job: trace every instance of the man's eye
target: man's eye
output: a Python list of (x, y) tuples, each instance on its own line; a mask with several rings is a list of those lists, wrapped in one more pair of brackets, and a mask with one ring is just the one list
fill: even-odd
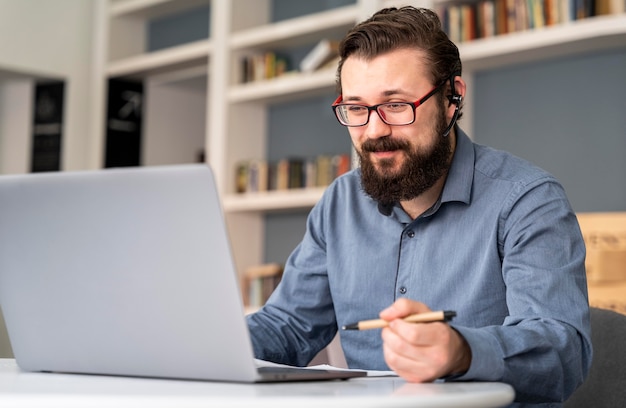
[(367, 109), (367, 108), (362, 106), (356, 105), (352, 105), (348, 107), (348, 109), (350, 112), (351, 113), (356, 113), (354, 114), (362, 113), (368, 110)]
[(385, 108), (391, 111), (401, 111), (407, 108), (408, 105), (405, 103), (387, 103), (389, 104), (385, 104)]

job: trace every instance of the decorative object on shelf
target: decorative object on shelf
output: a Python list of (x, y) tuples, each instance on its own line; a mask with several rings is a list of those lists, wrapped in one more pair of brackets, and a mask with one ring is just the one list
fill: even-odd
[(321, 39), (315, 46), (301, 61), (299, 67), (301, 72), (305, 73), (312, 72), (326, 65), (329, 61), (333, 61), (338, 55), (338, 51), (339, 41), (328, 39)]
[(61, 170), (61, 150), (63, 126), (63, 115), (65, 83), (56, 81), (54, 82), (36, 83), (35, 88), (33, 126), (32, 152), (31, 159), (31, 172), (56, 171)]
[(265, 303), (280, 281), (282, 276), (283, 266), (277, 263), (268, 263), (247, 268), (244, 275), (242, 287), (243, 291), (244, 304), (248, 307), (256, 308), (261, 306)]
[(141, 164), (141, 150), (143, 99), (143, 82), (114, 79), (109, 79), (109, 86), (106, 131), (105, 167), (114, 167), (137, 166)]

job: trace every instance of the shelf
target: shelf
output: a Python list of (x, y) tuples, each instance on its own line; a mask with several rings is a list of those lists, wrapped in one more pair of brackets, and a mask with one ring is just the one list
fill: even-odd
[(279, 102), (297, 99), (303, 99), (331, 92), (335, 89), (335, 78), (336, 70), (333, 68), (316, 71), (308, 74), (298, 73), (291, 73), (269, 80), (258, 81), (250, 83), (233, 86), (228, 93), (228, 98), (231, 103), (252, 102), (256, 101), (271, 102)]
[(323, 194), (325, 187), (320, 188), (300, 189), (285, 190), (256, 193), (231, 194), (223, 197), (223, 203), (224, 211), (228, 213), (247, 212), (264, 212), (278, 210), (309, 209), (317, 203)]
[(471, 70), (484, 70), (554, 58), (626, 46), (626, 14), (599, 16), (548, 27), (512, 33), (488, 39), (480, 39), (470, 42), (460, 44), (459, 49), (464, 68)]
[(129, 17), (152, 18), (180, 12), (202, 6), (210, 5), (210, 0), (118, 0), (113, 2), (109, 10), (110, 17)]
[(154, 52), (126, 58), (115, 61), (109, 63), (106, 74), (110, 77), (117, 77), (140, 78), (160, 73), (173, 71), (186, 68), (206, 65), (212, 50), (212, 45), (210, 40), (202, 40)]
[(4, 81), (17, 80), (56, 80), (60, 81), (64, 80), (64, 76), (54, 73), (48, 73), (37, 70), (37, 71), (29, 69), (25, 70), (21, 68), (4, 65), (0, 66), (0, 82)]
[(305, 16), (240, 31), (232, 34), (229, 46), (234, 50), (250, 48), (258, 48), (275, 49), (310, 43), (315, 43), (322, 38), (340, 38), (356, 23), (358, 12), (357, 6), (347, 6)]

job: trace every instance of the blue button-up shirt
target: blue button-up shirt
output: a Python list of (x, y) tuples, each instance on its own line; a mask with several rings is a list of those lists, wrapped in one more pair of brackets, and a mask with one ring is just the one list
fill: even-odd
[[(518, 400), (532, 402), (558, 401), (567, 397), (584, 380), (591, 361), (590, 327), (584, 259), (585, 247), (577, 221), (562, 187), (551, 175), (523, 160), (512, 155), (473, 143), (462, 131), (458, 130), (457, 146), (440, 200), (428, 211), (413, 221), (398, 205), (387, 215), (361, 189), (359, 169), (354, 170), (334, 181), (309, 215), (304, 238), (287, 260), (283, 280), (264, 308), (247, 318), (257, 358), (305, 366), (334, 336), (342, 325), (377, 317), (380, 311), (402, 296), (423, 302), (434, 310), (455, 310), (458, 314), (450, 324), (467, 340), (472, 352), (471, 368), (459, 380), (503, 381), (514, 386)], [(388, 370), (383, 356), (380, 330), (342, 331), (339, 338), (350, 368)]]

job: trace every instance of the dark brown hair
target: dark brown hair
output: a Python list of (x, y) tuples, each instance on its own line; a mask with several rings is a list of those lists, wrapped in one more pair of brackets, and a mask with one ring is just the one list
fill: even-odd
[(443, 30), (441, 23), (436, 13), (431, 10), (407, 6), (399, 8), (388, 8), (380, 10), (370, 18), (358, 24), (350, 30), (339, 46), (340, 59), (337, 71), (337, 90), (341, 95), (341, 73), (343, 64), (348, 57), (353, 55), (367, 59), (371, 59), (381, 54), (400, 48), (412, 48), (424, 51), (430, 68), (429, 74), (434, 85), (438, 85), (447, 80), (452, 76), (461, 75), (462, 67), (458, 49)]

